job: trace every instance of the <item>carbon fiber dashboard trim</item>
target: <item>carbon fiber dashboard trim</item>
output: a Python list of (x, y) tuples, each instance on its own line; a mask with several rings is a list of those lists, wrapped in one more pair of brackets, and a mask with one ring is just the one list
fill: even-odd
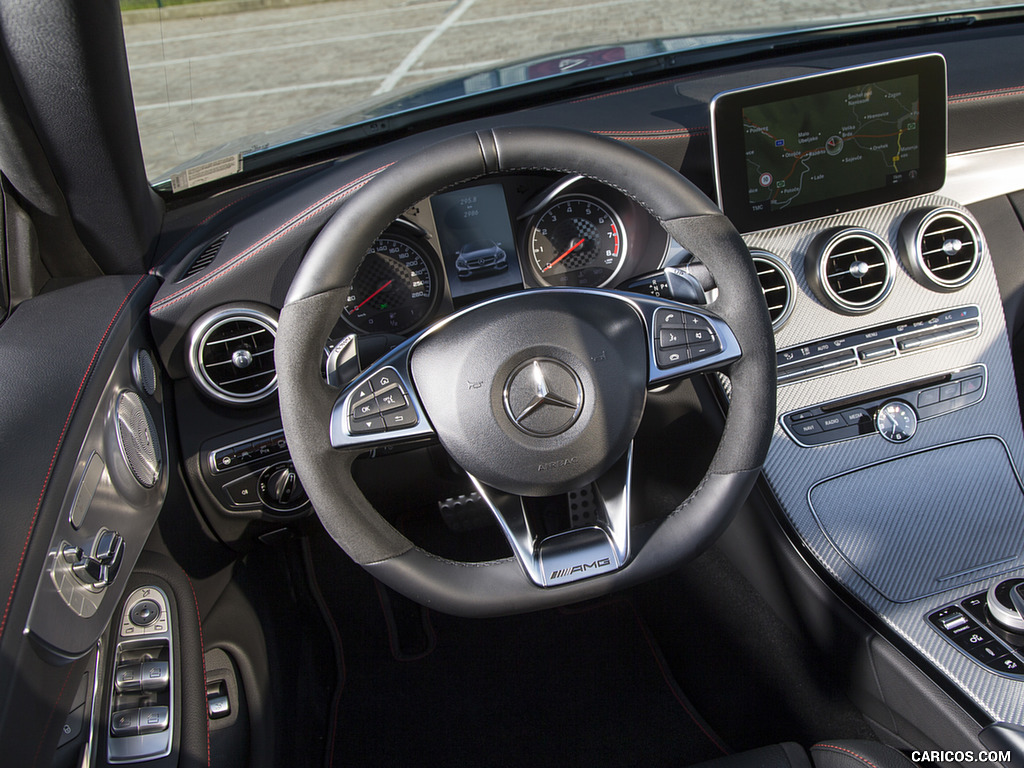
[[(793, 528), (816, 559), (848, 591), (932, 663), (995, 721), (1024, 724), (1024, 682), (1002, 677), (972, 662), (931, 629), (922, 616), (987, 587), (998, 579), (977, 571), (947, 582), (952, 588), (902, 604), (888, 599), (851, 566), (817, 523), (807, 493), (818, 483), (872, 465), (924, 451), (989, 436), (1002, 441), (1009, 464), (1001, 483), (1005, 490), (1024, 464), (1024, 441), (1003, 311), (990, 255), (986, 248), (977, 276), (962, 290), (944, 294), (919, 285), (901, 265), (897, 266), (893, 290), (883, 304), (867, 315), (849, 316), (835, 313), (817, 301), (808, 286), (803, 262), (814, 238), (827, 229), (838, 227), (864, 227), (896, 246), (900, 224), (908, 213), (924, 208), (951, 206), (973, 219), (960, 204), (936, 194), (743, 236), (749, 247), (771, 251), (790, 267), (796, 280), (793, 315), (776, 335), (776, 348), (783, 349), (833, 335), (853, 334), (910, 317), (973, 304), (981, 309), (981, 332), (977, 337), (778, 388), (777, 413), (786, 413), (862, 393), (923, 379), (941, 372), (982, 364), (988, 369), (986, 398), (975, 406), (922, 422), (914, 438), (906, 444), (894, 444), (876, 436), (805, 449), (790, 440), (778, 422), (765, 465), (765, 476)], [(919, 567), (941, 575), (950, 573), (944, 552), (931, 551), (925, 557), (891, 563), (891, 586), (911, 592)], [(960, 494), (972, 503), (949, 508), (935, 523), (964, 529), (977, 523), (978, 508), (989, 501), (989, 489), (971, 479)], [(880, 484), (864, 506), (886, 510), (886, 488)], [(1012, 533), (1003, 526), (989, 529), (989, 535), (1003, 540)], [(1006, 575), (1024, 574), (1019, 557), (1022, 546)], [(935, 479), (931, 474), (907, 482), (928, 483)], [(1008, 490), (1003, 495), (1018, 505), (1021, 500)]]
[[(946, 591), (952, 586), (972, 582), (983, 576), (993, 576), (1024, 565), (1017, 542), (1024, 539), (1024, 497), (1001, 440), (984, 438), (927, 450), (848, 472), (815, 484), (808, 493), (808, 504), (821, 530), (847, 563), (886, 598), (899, 604)], [(987, 489), (983, 497), (973, 493), (978, 486)]]

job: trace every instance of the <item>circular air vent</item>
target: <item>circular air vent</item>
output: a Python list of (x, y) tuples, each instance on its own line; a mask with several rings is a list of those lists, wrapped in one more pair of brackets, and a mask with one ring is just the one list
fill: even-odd
[(189, 342), (189, 365), (192, 376), (201, 389), (213, 398), (232, 404), (246, 404), (258, 401), (268, 396), (276, 389), (277, 379), (274, 361), (274, 344), (276, 336), (277, 323), (270, 310), (250, 305), (237, 305), (216, 310), (203, 316), (191, 330)]
[(982, 248), (982, 241), (977, 226), (966, 216), (954, 208), (939, 208), (911, 213), (901, 225), (901, 256), (908, 270), (918, 282), (933, 290), (954, 291), (966, 285), (975, 275), (979, 267)]
[(787, 266), (775, 255), (765, 251), (753, 250), (751, 255), (768, 309), (773, 329), (778, 330), (788, 319), (793, 309), (794, 280)]
[(844, 229), (824, 234), (812, 252), (817, 254), (817, 262), (813, 268), (807, 270), (808, 283), (820, 299), (838, 311), (849, 314), (865, 313), (877, 307), (890, 292), (894, 278), (894, 257), (887, 242), (870, 231), (859, 229)]

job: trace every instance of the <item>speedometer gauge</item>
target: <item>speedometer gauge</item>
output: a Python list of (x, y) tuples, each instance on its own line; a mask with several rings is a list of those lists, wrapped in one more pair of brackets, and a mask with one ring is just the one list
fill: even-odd
[(613, 281), (623, 264), (626, 252), (626, 237), (621, 221), (609, 207), (591, 196), (576, 195), (555, 201), (542, 212), (528, 233), (528, 245), (536, 275), (548, 285), (594, 287), (603, 286)]
[(400, 236), (386, 234), (377, 239), (372, 245), (357, 270), (342, 315), (344, 321), (357, 330), (372, 333), (389, 333), (400, 334), (413, 330), (424, 322), (435, 308), (439, 294), (437, 274), (432, 255), (426, 246)]

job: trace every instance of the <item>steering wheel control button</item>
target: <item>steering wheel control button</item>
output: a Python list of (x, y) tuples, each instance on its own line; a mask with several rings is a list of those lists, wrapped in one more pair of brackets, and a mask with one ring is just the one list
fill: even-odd
[(376, 398), (371, 397), (353, 405), (351, 415), (353, 420), (366, 419), (376, 415), (380, 412), (380, 407)]
[(659, 349), (669, 349), (681, 346), (685, 346), (687, 343), (686, 333), (684, 329), (680, 328), (661, 328), (659, 332)]
[(537, 437), (550, 437), (564, 433), (577, 421), (584, 403), (583, 385), (575, 371), (563, 362), (550, 358), (534, 358), (523, 363), (513, 370), (505, 382), (503, 393), (503, 400), (506, 413), (514, 425), (525, 434)]
[(418, 419), (415, 410), (411, 407), (406, 406), (398, 410), (393, 410), (383, 415), (385, 426), (388, 432), (409, 428), (418, 424)]
[(659, 368), (667, 369), (683, 365), (690, 362), (708, 358), (722, 351), (722, 346), (710, 321), (694, 313), (659, 307), (654, 313), (655, 359)]
[(374, 416), (369, 418), (356, 420), (351, 420), (351, 434), (356, 435), (361, 435), (381, 433), (385, 431), (385, 424), (383, 418), (379, 416)]
[(140, 627), (146, 627), (150, 625), (158, 619), (161, 613), (159, 605), (153, 600), (148, 598), (139, 601), (133, 606), (129, 612), (129, 617), (132, 623)]
[(396, 385), (382, 394), (377, 395), (374, 402), (378, 410), (381, 414), (397, 409), (407, 407), (408, 404), (402, 390)]

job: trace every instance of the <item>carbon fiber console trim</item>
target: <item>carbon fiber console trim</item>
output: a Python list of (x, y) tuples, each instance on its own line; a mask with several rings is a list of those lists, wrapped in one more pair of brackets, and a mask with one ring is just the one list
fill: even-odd
[[(998, 676), (960, 653), (926, 623), (925, 615), (988, 587), (999, 578), (1024, 572), (1024, 562), (1018, 556), (989, 571), (968, 571), (946, 580), (931, 597), (913, 582), (923, 568), (933, 576), (953, 573), (945, 553), (933, 550), (893, 564), (892, 577), (885, 582), (886, 593), (911, 602), (894, 602), (864, 577), (832, 542), (815, 519), (808, 495), (814, 485), (860, 469), (866, 481), (877, 474), (878, 483), (859, 483), (868, 493), (861, 508), (880, 518), (895, 513), (887, 498), (887, 485), (904, 464), (888, 461), (990, 435), (1005, 445), (1002, 474), (991, 467), (985, 474), (989, 482), (997, 475), (1006, 501), (1019, 509), (1021, 498), (1015, 475), (1024, 464), (1024, 440), (1003, 310), (991, 260), (986, 248), (977, 276), (959, 292), (943, 293), (921, 286), (899, 264), (891, 294), (874, 312), (858, 316), (841, 315), (820, 304), (808, 287), (803, 261), (816, 235), (835, 227), (864, 227), (896, 246), (900, 224), (908, 213), (946, 205), (971, 216), (961, 205), (936, 194), (744, 236), (749, 247), (771, 251), (791, 268), (797, 283), (793, 315), (776, 335), (776, 347), (784, 349), (826, 337), (853, 334), (908, 318), (976, 304), (983, 319), (978, 337), (790, 384), (777, 390), (777, 412), (787, 413), (857, 394), (913, 382), (950, 370), (985, 364), (988, 374), (986, 398), (975, 406), (922, 422), (913, 438), (904, 444), (894, 444), (877, 435), (810, 448), (796, 445), (777, 422), (764, 473), (791, 524), (815, 558), (862, 603), (931, 662), (995, 721), (1024, 723), (1024, 682)], [(975, 481), (965, 472), (964, 486), (942, 515), (927, 516), (912, 502), (898, 513), (908, 517), (925, 516), (938, 541), (983, 524), (983, 506), (992, 502), (981, 475)], [(1003, 525), (989, 528), (989, 536), (1002, 542), (1012, 533)], [(906, 478), (907, 483), (934, 483), (935, 475)], [(892, 525), (876, 529), (879, 537), (892, 534)], [(872, 528), (861, 526), (860, 536), (871, 536)], [(870, 547), (872, 541), (864, 539), (859, 546)], [(884, 462), (878, 470), (863, 469)]]

